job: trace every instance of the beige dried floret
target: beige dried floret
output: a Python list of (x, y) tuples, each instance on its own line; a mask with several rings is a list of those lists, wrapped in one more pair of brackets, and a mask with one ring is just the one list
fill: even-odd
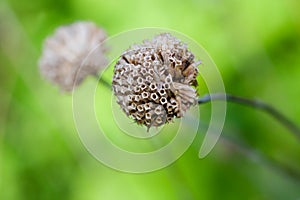
[[(107, 62), (104, 54), (106, 50), (103, 46), (97, 46), (100, 44), (107, 38), (105, 31), (91, 22), (81, 21), (72, 24), (58, 27), (55, 31), (53, 35), (49, 36), (44, 42), (42, 55), (39, 61), (39, 66), (41, 74), (47, 79), (53, 83), (59, 85), (63, 91), (70, 91), (74, 88), (72, 87), (80, 84), (87, 75), (95, 75), (106, 66)], [(94, 52), (88, 56), (88, 54), (95, 48)], [(80, 73), (77, 73), (80, 69)]]
[(172, 121), (174, 117), (180, 118), (189, 108), (197, 102), (197, 93), (195, 88), (198, 84), (196, 78), (198, 74), (198, 66), (201, 61), (195, 61), (194, 56), (188, 49), (187, 45), (181, 42), (180, 40), (168, 33), (164, 33), (155, 36), (152, 40), (147, 40), (140, 44), (133, 45), (121, 55), (115, 66), (112, 87), (113, 85), (113, 91), (117, 99), (117, 102), (125, 113), (132, 118), (139, 124), (143, 124), (149, 128), (153, 126), (156, 127)]

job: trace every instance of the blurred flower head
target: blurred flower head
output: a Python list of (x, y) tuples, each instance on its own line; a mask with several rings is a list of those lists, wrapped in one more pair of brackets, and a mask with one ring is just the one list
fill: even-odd
[(151, 41), (146, 40), (141, 44), (134, 45), (123, 53), (115, 65), (113, 80), (113, 91), (117, 99), (117, 102), (125, 113), (132, 118), (139, 124), (143, 124), (149, 128), (153, 126), (160, 126), (166, 123), (172, 122), (174, 117), (180, 118), (190, 107), (196, 103), (197, 97), (197, 93), (195, 88), (197, 84), (198, 66), (201, 61), (195, 61), (194, 56), (188, 49), (187, 45), (181, 42), (180, 40), (168, 33), (156, 35)]
[[(97, 75), (99, 71), (106, 66), (107, 62), (104, 54), (106, 50), (103, 46), (97, 46), (107, 38), (106, 34), (104, 30), (98, 27), (92, 22), (79, 21), (69, 25), (58, 27), (53, 34), (46, 39), (44, 43), (42, 55), (39, 61), (39, 67), (42, 75), (51, 82), (60, 86), (63, 91), (71, 91), (74, 86), (78, 86), (87, 75)], [(93, 53), (90, 56), (89, 53), (94, 49)]]

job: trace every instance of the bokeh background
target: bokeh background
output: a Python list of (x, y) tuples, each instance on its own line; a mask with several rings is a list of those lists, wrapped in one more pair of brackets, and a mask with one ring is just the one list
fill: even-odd
[(105, 28), (110, 36), (133, 28), (150, 27), (160, 27), (169, 28), (182, 32), (204, 46), (216, 63), (223, 77), (227, 92), (247, 97), (262, 99), (277, 108), (298, 124), (300, 120), (300, 27), (299, 0), (256, 0), (250, 1), (222, 0), (155, 0), (151, 1), (131, 0), (125, 1), (109, 0), (46, 0), (36, 1), (0, 0), (0, 153), (0, 199), (6, 200), (15, 199), (157, 199), (300, 199), (300, 141), (271, 117), (259, 111), (232, 104), (228, 105), (227, 117), (222, 138), (206, 159), (198, 159), (198, 151), (204, 136), (200, 130), (190, 149), (175, 163), (161, 170), (146, 174), (129, 174), (116, 171), (104, 166), (91, 156), (81, 143), (76, 131), (72, 114), (72, 96), (63, 93), (40, 77), (37, 65), (44, 38), (53, 32), (57, 26), (80, 20), (90, 20)]

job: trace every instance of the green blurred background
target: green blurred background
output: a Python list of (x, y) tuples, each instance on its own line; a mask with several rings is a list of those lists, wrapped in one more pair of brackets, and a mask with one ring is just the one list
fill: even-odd
[(113, 170), (96, 161), (82, 145), (76, 132), (72, 114), (72, 97), (61, 93), (54, 87), (40, 77), (37, 66), (37, 61), (41, 53), (42, 42), (47, 35), (52, 34), (57, 26), (80, 20), (90, 20), (104, 27), (110, 36), (131, 29), (151, 26), (169, 28), (182, 32), (204, 46), (216, 63), (223, 77), (227, 92), (253, 98), (259, 98), (273, 105), (299, 124), (300, 120), (300, 11), (300, 2), (296, 0), (257, 0), (249, 1), (227, 0), (185, 0), (155, 0), (151, 1), (131, 0), (126, 1), (108, 0), (46, 0), (36, 1), (0, 0), (0, 146), (0, 199), (123, 199), (300, 199), (300, 142), (283, 127), (264, 113), (229, 103), (226, 122), (222, 138), (206, 159), (198, 159), (198, 151), (204, 135), (199, 134), (191, 147), (180, 159), (170, 166), (158, 171), (146, 174), (127, 174)]

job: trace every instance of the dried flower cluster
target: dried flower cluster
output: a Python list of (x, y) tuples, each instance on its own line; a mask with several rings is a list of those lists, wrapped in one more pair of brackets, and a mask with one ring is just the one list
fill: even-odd
[(156, 35), (151, 41), (145, 41), (141, 44), (134, 45), (123, 53), (115, 65), (113, 80), (113, 91), (117, 98), (117, 102), (121, 107), (127, 116), (131, 116), (138, 124), (143, 124), (149, 128), (153, 126), (160, 126), (166, 123), (172, 122), (174, 117), (180, 118), (190, 107), (196, 103), (197, 95), (195, 88), (197, 84), (198, 66), (200, 61), (194, 61), (194, 55), (188, 50), (187, 45), (183, 43), (178, 39), (168, 33)]
[[(86, 76), (91, 75), (96, 75), (107, 63), (104, 53), (105, 53), (105, 48), (101, 46), (97, 46), (107, 38), (106, 33), (92, 22), (77, 22), (75, 23), (57, 28), (54, 34), (46, 39), (44, 44), (42, 57), (40, 58), (39, 63), (40, 70), (42, 75), (53, 83), (59, 85), (62, 90), (67, 91), (71, 91), (73, 87), (79, 85)], [(90, 57), (88, 55), (95, 47), (97, 47)], [(81, 66), (80, 73), (76, 74)], [(84, 65), (81, 65), (85, 59)]]

